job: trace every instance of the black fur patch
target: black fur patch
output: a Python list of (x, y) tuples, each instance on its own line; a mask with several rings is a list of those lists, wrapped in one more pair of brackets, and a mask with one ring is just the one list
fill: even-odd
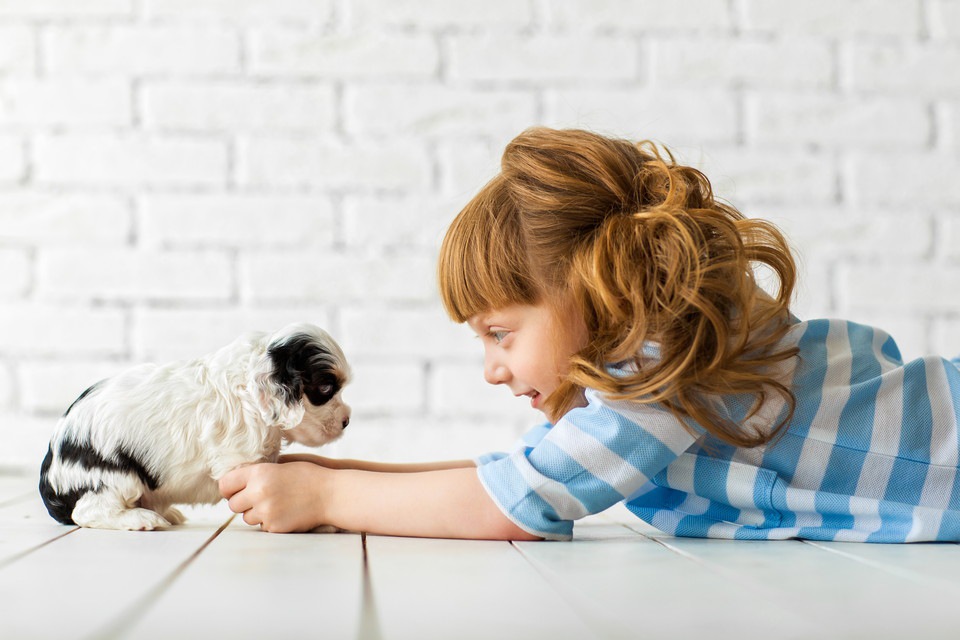
[(341, 389), (342, 382), (338, 375), (338, 361), (331, 352), (317, 344), (316, 340), (307, 334), (294, 334), (282, 342), (273, 344), (268, 348), (268, 353), (274, 365), (273, 379), (282, 389), (284, 403), (289, 405), (297, 403), (305, 394), (312, 405), (319, 406), (325, 404)]
[[(62, 462), (73, 462), (85, 469), (100, 469), (117, 472), (134, 474), (153, 491), (159, 487), (158, 481), (144, 466), (141, 462), (122, 449), (115, 454), (115, 460), (108, 459), (89, 445), (65, 439), (59, 449), (59, 457)], [(52, 447), (48, 447), (48, 451), (41, 465), (39, 491), (48, 512), (54, 519), (63, 524), (75, 524), (72, 514), (78, 500), (89, 491), (97, 491), (101, 488), (99, 484), (78, 488), (65, 492), (56, 491), (49, 481), (48, 475), (53, 459)]]
[(70, 440), (66, 440), (61, 443), (59, 451), (60, 459), (64, 462), (74, 462), (86, 469), (102, 469), (108, 471), (136, 474), (152, 491), (158, 488), (158, 480), (144, 467), (142, 463), (127, 452), (121, 449), (114, 454), (115, 460), (106, 457), (96, 450), (88, 443), (77, 443)]
[(67, 416), (77, 403), (84, 399), (86, 396), (98, 388), (105, 380), (102, 380), (92, 385), (82, 392), (67, 409), (63, 415), (65, 417)]
[(39, 491), (50, 516), (62, 524), (74, 525), (75, 523), (72, 518), (72, 513), (79, 498), (90, 489), (81, 489), (63, 493), (56, 492), (50, 484), (47, 477), (52, 461), (52, 450), (48, 446), (48, 451), (42, 463), (39, 487)]

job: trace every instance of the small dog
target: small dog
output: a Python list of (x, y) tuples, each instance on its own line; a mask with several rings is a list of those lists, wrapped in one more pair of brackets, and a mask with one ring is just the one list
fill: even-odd
[(221, 499), (217, 482), (226, 472), (245, 464), (277, 461), (283, 439), (315, 447), (338, 438), (349, 423), (350, 409), (341, 399), (341, 388), (349, 381), (350, 369), (341, 348), (325, 331), (311, 324), (293, 324), (273, 334), (251, 333), (202, 359), (163, 365), (143, 364), (95, 384), (82, 393), (59, 420), (41, 467), (39, 490), (50, 515), (60, 523), (107, 529), (148, 530), (184, 523), (185, 518), (172, 504), (216, 503)]

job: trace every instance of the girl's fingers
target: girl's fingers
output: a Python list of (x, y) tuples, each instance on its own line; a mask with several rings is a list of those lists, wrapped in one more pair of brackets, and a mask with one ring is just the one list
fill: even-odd
[(218, 483), (219, 490), (222, 496), (228, 499), (246, 487), (247, 477), (250, 467), (240, 467), (229, 472), (220, 479)]

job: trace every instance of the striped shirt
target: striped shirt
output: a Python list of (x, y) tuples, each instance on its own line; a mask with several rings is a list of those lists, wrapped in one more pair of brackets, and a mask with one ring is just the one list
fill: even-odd
[[(511, 453), (490, 453), (477, 459), (480, 481), (505, 515), (525, 531), (549, 539), (570, 539), (574, 520), (624, 501), (629, 510), (665, 533), (681, 536), (745, 539), (804, 539), (879, 542), (960, 541), (960, 475), (958, 471), (958, 424), (960, 420), (960, 360), (927, 357), (904, 363), (892, 338), (879, 330), (843, 320), (796, 322), (783, 340), (784, 346), (797, 346), (800, 352), (780, 369), (796, 397), (796, 411), (780, 436), (767, 445), (753, 448), (730, 446), (695, 427), (693, 434), (663, 407), (609, 399), (592, 390), (586, 391), (587, 406), (570, 411), (554, 425), (545, 424), (532, 429)], [(727, 416), (744, 424), (775, 424), (786, 406), (782, 399), (768, 401), (756, 415), (745, 421), (750, 402), (733, 396), (722, 401)]]

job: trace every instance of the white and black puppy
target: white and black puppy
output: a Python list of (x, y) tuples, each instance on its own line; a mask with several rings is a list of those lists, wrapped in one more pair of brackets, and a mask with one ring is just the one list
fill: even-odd
[(182, 514), (171, 505), (219, 502), (218, 480), (229, 471), (244, 464), (277, 460), (284, 439), (316, 447), (339, 437), (349, 422), (350, 408), (341, 400), (341, 388), (349, 381), (350, 371), (342, 350), (326, 332), (311, 324), (294, 324), (272, 334), (254, 333), (242, 337), (205, 358), (163, 365), (143, 364), (95, 384), (81, 394), (58, 422), (41, 469), (39, 490), (50, 515), (61, 523), (108, 529), (149, 530), (185, 522)]

